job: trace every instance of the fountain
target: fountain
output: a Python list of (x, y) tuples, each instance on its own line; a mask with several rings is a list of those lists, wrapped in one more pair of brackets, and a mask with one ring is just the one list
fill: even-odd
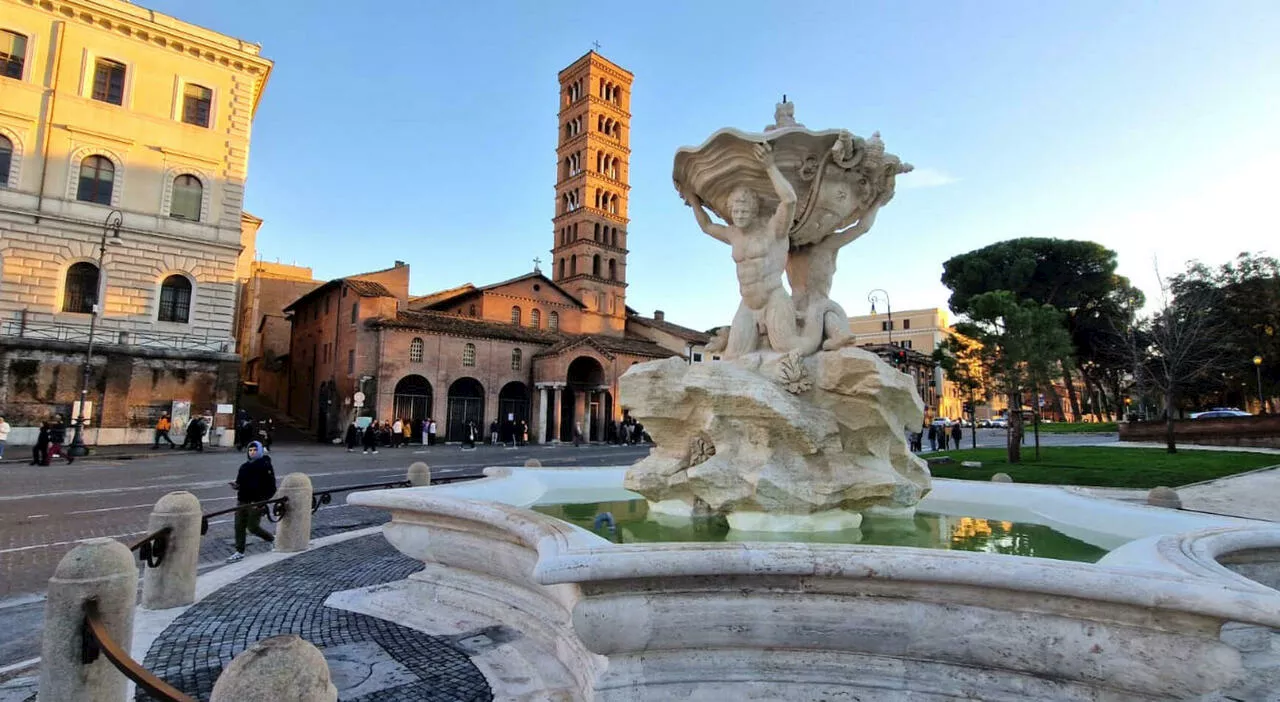
[[(423, 570), (397, 583), (333, 594), (327, 603), (443, 635), (499, 631), (497, 654), (475, 658), (501, 699), (556, 700), (1145, 700), (1190, 698), (1223, 690), (1243, 675), (1242, 651), (1223, 639), (1280, 626), (1280, 594), (1256, 565), (1280, 561), (1280, 529), (1265, 523), (1096, 499), (1052, 487), (931, 479), (924, 464), (907, 450), (903, 428), (920, 426), (923, 405), (905, 376), (852, 344), (846, 315), (829, 297), (837, 250), (867, 232), (908, 166), (886, 152), (878, 135), (865, 140), (842, 130), (812, 131), (795, 122), (793, 104), (784, 101), (763, 133), (720, 130), (699, 147), (676, 152), (674, 184), (706, 233), (731, 245), (743, 300), (731, 326), (713, 342), (726, 362), (690, 365), (676, 359), (636, 365), (621, 380), (622, 399), (643, 422), (658, 446), (637, 465), (590, 468), (490, 468), (482, 481), (354, 494), (347, 501), (392, 512), (383, 534), (401, 552), (424, 563)], [(1055, 552), (1042, 539), (1071, 546)]]

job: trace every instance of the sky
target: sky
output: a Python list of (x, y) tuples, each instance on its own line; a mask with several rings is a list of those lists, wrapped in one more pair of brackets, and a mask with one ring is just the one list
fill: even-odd
[(813, 129), (844, 128), (864, 137), (879, 130), (888, 150), (915, 165), (867, 235), (843, 249), (832, 295), (852, 315), (869, 313), (868, 291), (885, 289), (895, 310), (944, 306), (949, 293), (939, 280), (945, 259), (998, 241), (1028, 235), (1094, 240), (1118, 252), (1119, 271), (1156, 299), (1159, 278), (1181, 271), (1190, 259), (1217, 265), (1244, 251), (1280, 253), (1280, 2), (1151, 0), (826, 2), (453, 2), (390, 0), (368, 4), (319, 0), (143, 0), (143, 6), (258, 44), (275, 65), (254, 123), (246, 209), (266, 220), (257, 240), (260, 259), (310, 266), (322, 280), (387, 267), (397, 258), (411, 264), (414, 295), (470, 282), (483, 285), (527, 273), (535, 256), (551, 271), (559, 72), (599, 42), (601, 54), (634, 73), (627, 304), (645, 315), (662, 308), (670, 321), (701, 329), (728, 323), (739, 301), (729, 248), (703, 234), (671, 185), (672, 160), (677, 147), (700, 144), (719, 127), (760, 131), (785, 92), (800, 122)]

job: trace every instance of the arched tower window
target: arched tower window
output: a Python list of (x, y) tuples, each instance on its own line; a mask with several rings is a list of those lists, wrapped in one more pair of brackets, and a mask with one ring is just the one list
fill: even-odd
[(601, 267), (601, 263), (600, 256), (597, 254), (593, 256), (592, 271), (592, 275), (596, 277), (600, 277)]
[(521, 370), (522, 364), (522, 350), (517, 348), (512, 350), (511, 359), (511, 370)]
[(577, 265), (576, 261), (577, 257), (576, 255), (570, 255), (570, 276), (574, 276), (577, 275)]
[(182, 323), (188, 323), (191, 303), (192, 285), (187, 277), (175, 274), (167, 277), (161, 285), (158, 312), (159, 321)]
[(615, 247), (615, 248), (619, 246), (618, 241), (618, 231), (616, 227), (611, 229), (611, 246)]
[(511, 320), (512, 324), (518, 326), (521, 324), (522, 312), (520, 306), (513, 306), (511, 309)]
[(552, 331), (558, 331), (559, 325), (559, 317), (558, 312), (553, 311), (549, 313), (548, 320), (548, 329)]
[(594, 238), (596, 241), (600, 241), (601, 229), (601, 223), (594, 223)]
[(64, 297), (62, 311), (74, 313), (92, 313), (99, 287), (99, 272), (97, 266), (92, 263), (80, 262), (68, 267), (64, 283)]
[(476, 348), (474, 343), (466, 343), (463, 348), (462, 361), (463, 366), (470, 367), (474, 367), (476, 364)]
[(561, 258), (558, 262), (558, 274), (557, 278), (562, 280), (565, 276), (565, 267), (566, 269), (565, 259)]
[(540, 310), (536, 309), (532, 309), (530, 315), (530, 326), (535, 329), (540, 328), (541, 320), (541, 315)]
[(617, 274), (616, 266), (616, 262), (613, 258), (608, 261), (608, 278), (611, 280), (616, 280), (616, 272)]
[(415, 337), (411, 342), (409, 348), (409, 361), (415, 363), (423, 361), (424, 349), (424, 343), (422, 339)]

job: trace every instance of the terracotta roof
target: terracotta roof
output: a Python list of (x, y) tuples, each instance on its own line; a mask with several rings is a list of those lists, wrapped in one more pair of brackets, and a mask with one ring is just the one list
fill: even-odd
[(412, 329), (431, 331), (453, 336), (500, 339), (551, 345), (560, 341), (565, 337), (557, 332), (432, 311), (420, 310), (405, 310), (397, 313), (395, 318), (378, 318), (371, 320), (368, 324), (373, 327)]
[(699, 344), (706, 344), (712, 339), (711, 335), (667, 321), (637, 315), (633, 315), (629, 320), (667, 333), (682, 339)]
[(567, 338), (551, 347), (538, 352), (534, 357), (554, 356), (581, 345), (590, 345), (609, 357), (619, 354), (624, 354), (655, 358), (665, 358), (679, 355), (648, 340), (634, 338), (616, 337), (604, 335), (584, 335)]
[(475, 290), (475, 286), (469, 282), (463, 285), (417, 297), (410, 298), (409, 303), (410, 309), (420, 309), (462, 296)]
[(282, 311), (287, 312), (295, 308), (305, 301), (324, 292), (332, 290), (340, 286), (344, 283), (358, 295), (362, 297), (395, 297), (383, 284), (351, 277), (330, 280), (306, 293), (289, 304)]
[(580, 308), (587, 307), (583, 302), (540, 272), (536, 271), (499, 282), (479, 287), (475, 287), (469, 283), (459, 287), (414, 299), (411, 303), (414, 308), (421, 309), (441, 306), (447, 303), (451, 304), (474, 295), (479, 295), (484, 292), (497, 289), (510, 284), (530, 279), (538, 279), (558, 292)]

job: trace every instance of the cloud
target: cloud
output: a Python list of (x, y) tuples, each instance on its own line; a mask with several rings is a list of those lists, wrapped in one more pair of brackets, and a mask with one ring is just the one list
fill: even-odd
[(958, 179), (938, 169), (925, 167), (917, 168), (910, 173), (899, 176), (897, 187), (901, 189), (926, 188), (943, 186), (958, 182)]

